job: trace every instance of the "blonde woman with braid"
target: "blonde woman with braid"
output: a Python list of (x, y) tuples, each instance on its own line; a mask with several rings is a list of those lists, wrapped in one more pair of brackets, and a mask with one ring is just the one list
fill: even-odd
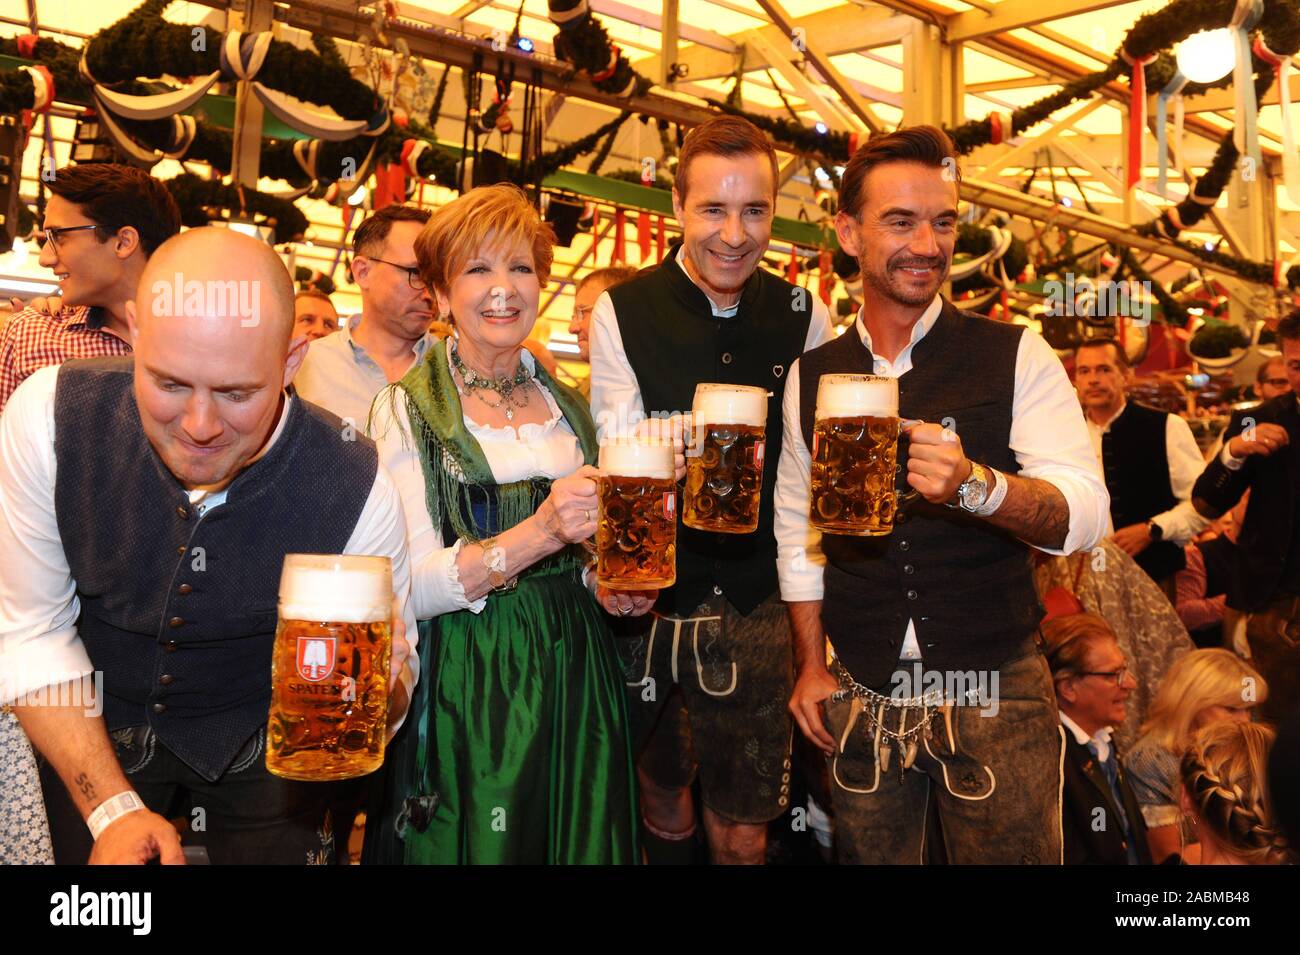
[(1181, 807), (1199, 838), (1201, 849), (1199, 865), (1239, 865), (1284, 864), (1294, 861), (1283, 835), (1275, 825), (1266, 780), (1268, 755), (1276, 735), (1270, 726), (1252, 723), (1222, 722), (1209, 726), (1197, 733), (1180, 765)]
[(1195, 841), (1193, 834), (1182, 830), (1177, 795), (1178, 763), (1197, 731), (1218, 722), (1248, 722), (1256, 705), (1268, 697), (1268, 685), (1253, 667), (1226, 649), (1200, 649), (1181, 656), (1167, 671), (1150, 706), (1138, 740), (1126, 757), (1129, 777), (1147, 827), (1153, 860), (1157, 865), (1180, 850), (1180, 846)]

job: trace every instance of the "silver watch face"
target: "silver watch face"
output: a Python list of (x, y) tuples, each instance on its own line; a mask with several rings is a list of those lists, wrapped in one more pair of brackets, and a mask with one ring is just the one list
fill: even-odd
[(961, 505), (964, 509), (972, 511), (984, 504), (987, 499), (988, 491), (986, 483), (973, 476), (961, 485), (959, 492)]

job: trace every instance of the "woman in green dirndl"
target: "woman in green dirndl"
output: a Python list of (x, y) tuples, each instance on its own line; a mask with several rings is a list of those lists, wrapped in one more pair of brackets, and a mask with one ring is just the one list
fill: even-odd
[(378, 863), (631, 863), (637, 861), (635, 788), (623, 683), (605, 616), (647, 613), (656, 594), (597, 591), (585, 572), (586, 552), (581, 545), (596, 529), (596, 432), (585, 399), (547, 374), (522, 346), (536, 321), (540, 294), (552, 261), (553, 234), (517, 187), (501, 185), (474, 189), (434, 213), (415, 245), (419, 272), (458, 331), (428, 350), (426, 358), (376, 401), (370, 429), (401, 493), (409, 530), (420, 674), (407, 721), (388, 749), (381, 803), (370, 807), (365, 860)]

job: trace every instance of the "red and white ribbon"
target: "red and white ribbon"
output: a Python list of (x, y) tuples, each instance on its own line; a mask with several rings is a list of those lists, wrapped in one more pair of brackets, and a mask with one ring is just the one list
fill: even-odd
[(55, 85), (53, 77), (49, 69), (43, 63), (33, 66), (21, 66), (21, 70), (27, 72), (31, 78), (34, 90), (32, 112), (43, 112), (48, 110), (55, 98)]

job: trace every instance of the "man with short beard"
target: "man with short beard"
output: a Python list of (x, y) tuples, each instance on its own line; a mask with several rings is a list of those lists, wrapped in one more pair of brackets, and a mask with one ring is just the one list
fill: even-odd
[(759, 267), (771, 237), (777, 191), (777, 159), (769, 140), (750, 123), (735, 117), (718, 117), (695, 128), (686, 138), (679, 156), (672, 201), (684, 235), (658, 267), (610, 289), (596, 301), (590, 332), (592, 411), (603, 436), (621, 431), (643, 416), (672, 416), (691, 410), (696, 386), (703, 382), (758, 386), (769, 391), (758, 529), (751, 534), (714, 534), (677, 525), (676, 585), (659, 596), (653, 619), (618, 641), (629, 684), (629, 707), (639, 765), (647, 854), (651, 862), (689, 862), (695, 824), (690, 787), (698, 771), (709, 847), (716, 863), (763, 863), (767, 824), (789, 809), (791, 727), (783, 706), (791, 685), (790, 632), (777, 592), (771, 502), (780, 443), (780, 404), (788, 370), (800, 353), (831, 337), (828, 312), (820, 299)]
[[(39, 370), (20, 385), (0, 419), (0, 704), (11, 705), (29, 739), (59, 775), (46, 786), (56, 857), (59, 862), (181, 862), (177, 833), (167, 819), (202, 809), (204, 825), (195, 831), (214, 863), (320, 863), (333, 858), (325, 803), (330, 787), (273, 777), (264, 765), (279, 577), (286, 553), (376, 555), (392, 560), (394, 598), (391, 719), (402, 718), (415, 679), (405, 634), (413, 636), (405, 523), (398, 493), (367, 438), (345, 439), (340, 420), (288, 391), (306, 344), (293, 337), (293, 289), (287, 272), (272, 247), (228, 229), (199, 228), (174, 237), (155, 251), (126, 310), (133, 356), (78, 360)], [(101, 716), (76, 703), (83, 677), (102, 673)], [(194, 315), (180, 287), (208, 289), (202, 314)], [(308, 500), (294, 490), (304, 475), (329, 475)], [(249, 283), (223, 304), (211, 290)]]
[[(916, 863), (924, 859), (927, 808), (936, 806), (948, 859), (954, 863), (1060, 863), (1062, 841), (1059, 803), (1062, 742), (1051, 680), (1035, 636), (1042, 613), (1030, 573), (1030, 548), (1060, 555), (1097, 546), (1107, 528), (1107, 498), (1073, 389), (1058, 358), (1042, 338), (1024, 329), (960, 311), (938, 293), (950, 269), (957, 228), (957, 164), (951, 140), (938, 128), (919, 125), (871, 140), (854, 155), (843, 174), (836, 228), (842, 249), (860, 261), (864, 304), (851, 331), (799, 358), (788, 376), (776, 503), (779, 575), (795, 633), (796, 683), (788, 706), (801, 730), (829, 759), (839, 861), (858, 863)], [(900, 503), (892, 533), (874, 538), (820, 533), (810, 526), (810, 456), (818, 385), (823, 375), (840, 373), (896, 377), (905, 438), (900, 440), (898, 471), (918, 499)], [(995, 689), (976, 700), (932, 689), (974, 672)], [(836, 658), (827, 666), (828, 637)]]
[(300, 396), (334, 413), (359, 432), (365, 431), (373, 399), (382, 389), (399, 380), (422, 359), (435, 338), (429, 331), (434, 317), (432, 297), (416, 270), (414, 245), (430, 215), (430, 211), (396, 203), (383, 208), (363, 221), (354, 232), (352, 271), (361, 292), (362, 312), (349, 318), (340, 330), (311, 342), (294, 383)]

